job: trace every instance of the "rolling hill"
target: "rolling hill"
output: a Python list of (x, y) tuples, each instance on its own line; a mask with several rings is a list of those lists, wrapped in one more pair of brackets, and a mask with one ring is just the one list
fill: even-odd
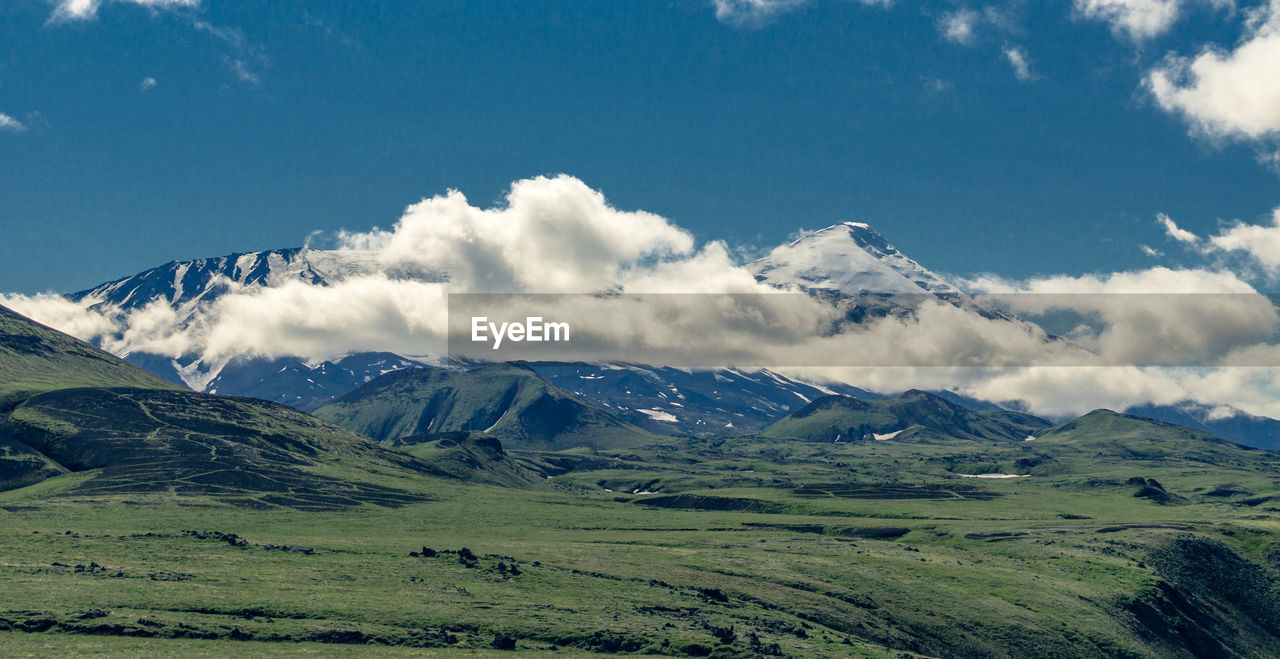
[(325, 508), (366, 502), (395, 505), (424, 498), (402, 487), (424, 475), (447, 475), (404, 453), (389, 449), (355, 433), (281, 405), (252, 399), (200, 394), (181, 389), (81, 341), (40, 325), (6, 309), (0, 309), (0, 386), (7, 404), (0, 417), (0, 489), (23, 487), (65, 474), (77, 474), (62, 484), (66, 492), (105, 494), (166, 491), (182, 494), (204, 494), (249, 507)]
[(72, 387), (123, 386), (176, 390), (180, 387), (79, 340), (28, 319), (0, 305), (0, 413), (6, 412), (28, 397), (42, 392)]
[(414, 435), (388, 444), (424, 461), (435, 469), (458, 480), (519, 489), (550, 490), (546, 476), (515, 459), (506, 451), (500, 441), (491, 435), (476, 431), (459, 431), (426, 435)]
[(515, 363), (487, 365), (470, 370), (414, 369), (392, 372), (370, 382), (315, 413), (319, 417), (379, 440), (400, 440), (412, 435), (461, 431), (482, 431), (493, 435), (512, 448), (554, 450), (579, 446), (610, 448), (638, 445), (652, 441), (656, 436), (630, 424), (546, 381), (527, 365)]
[(766, 437), (778, 439), (799, 439), (811, 441), (855, 441), (868, 440), (923, 441), (953, 439), (964, 439), (998, 441), (1023, 441), (1033, 432), (1049, 427), (1051, 423), (1030, 415), (1004, 411), (973, 411), (934, 394), (917, 390), (912, 390), (895, 397), (873, 400), (865, 400), (842, 396), (826, 396), (815, 401), (766, 428), (761, 434)]

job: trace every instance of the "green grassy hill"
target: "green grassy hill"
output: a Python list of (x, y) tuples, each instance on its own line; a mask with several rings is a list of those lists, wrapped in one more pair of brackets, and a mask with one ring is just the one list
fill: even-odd
[(1120, 465), (1128, 469), (1175, 470), (1198, 471), (1215, 474), (1219, 482), (1231, 474), (1252, 475), (1280, 475), (1280, 454), (1237, 444), (1204, 432), (1149, 419), (1102, 410), (1095, 410), (1087, 415), (1038, 433), (1031, 443), (1037, 453), (1055, 456), (1052, 464), (1047, 463), (1040, 469), (1057, 473), (1101, 474)]
[(67, 470), (84, 474), (67, 491), (76, 494), (162, 491), (183, 494), (211, 494), (244, 506), (283, 506), (306, 509), (369, 502), (394, 505), (423, 498), (407, 490), (405, 480), (421, 475), (445, 475), (406, 454), (386, 448), (355, 433), (278, 404), (255, 400), (162, 390), (120, 388), (64, 389), (34, 396), (17, 407), (0, 426), (0, 436), (29, 447)]
[[(679, 438), (643, 436), (537, 380), (516, 364), (465, 372), (423, 372), (371, 382), (367, 410), (340, 408), (373, 425), (379, 411), (396, 438), (380, 443), (288, 408), (260, 401), (124, 385), (53, 389), (26, 396), (0, 415), (0, 447), (10, 459), (0, 500), (0, 645), (8, 655), (99, 654), (192, 656), (468, 652), (484, 657), (509, 648), (552, 655), (629, 653), (689, 657), (976, 656), (1273, 657), (1280, 644), (1280, 458), (1187, 429), (1101, 410), (1054, 428), (1026, 415), (970, 412), (915, 392), (887, 401), (821, 400), (762, 436)], [(434, 431), (448, 424), (504, 429), (526, 440), (506, 444), (479, 430)], [(594, 444), (559, 451), (563, 436)]]
[(394, 441), (389, 444), (421, 460), (437, 470), (459, 480), (520, 489), (550, 490), (551, 486), (542, 472), (507, 452), (497, 437), (476, 431), (460, 431), (427, 435), (417, 435)]
[(766, 428), (761, 436), (782, 439), (800, 439), (810, 441), (858, 441), (890, 438), (896, 441), (924, 441), (954, 439), (1021, 441), (1034, 432), (1049, 426), (1048, 422), (1030, 415), (997, 411), (975, 412), (927, 392), (912, 390), (895, 397), (876, 400), (864, 400), (841, 396), (828, 396), (817, 400)]
[(654, 436), (582, 400), (539, 377), (533, 370), (519, 363), (503, 363), (463, 371), (443, 369), (412, 369), (389, 373), (370, 382), (315, 412), (317, 416), (379, 440), (394, 440), (420, 434), (463, 431), (482, 431), (496, 436), (509, 448), (553, 450), (582, 446), (609, 448), (638, 445), (653, 441)]
[(59, 389), (79, 387), (136, 387), (177, 390), (182, 388), (84, 342), (32, 321), (0, 305), (0, 413), (7, 411), (26, 398), (37, 393)]
[(0, 390), (8, 403), (0, 413), (0, 490), (35, 485), (73, 495), (166, 492), (187, 495), (212, 495), (242, 506), (311, 509), (366, 503), (394, 505), (423, 500), (423, 475), (447, 476), (419, 459), (282, 405), (255, 400), (199, 394), (184, 390), (91, 346), (0, 307)]

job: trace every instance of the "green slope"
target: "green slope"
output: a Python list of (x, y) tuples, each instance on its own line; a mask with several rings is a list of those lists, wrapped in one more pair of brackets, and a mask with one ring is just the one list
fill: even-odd
[(1280, 454), (1237, 444), (1204, 432), (1141, 417), (1122, 414), (1107, 410), (1096, 410), (1086, 415), (1037, 434), (1033, 442), (1035, 449), (1058, 456), (1059, 469), (1069, 469), (1078, 473), (1095, 472), (1107, 465), (1143, 463), (1163, 469), (1212, 467), (1216, 470), (1273, 471), (1280, 476)]
[(555, 450), (580, 446), (601, 448), (637, 445), (652, 441), (656, 436), (627, 423), (542, 379), (531, 369), (518, 363), (503, 363), (462, 371), (442, 369), (413, 369), (390, 373), (374, 380), (315, 412), (317, 416), (379, 440), (395, 440), (418, 434), (463, 431), (489, 432), (511, 448)]
[(766, 437), (778, 439), (799, 439), (813, 441), (849, 441), (874, 440), (876, 435), (895, 441), (936, 441), (950, 439), (967, 439), (1009, 441), (1022, 441), (1033, 432), (1048, 427), (1049, 423), (1034, 416), (1010, 412), (974, 412), (927, 392), (912, 390), (896, 397), (874, 400), (862, 400), (844, 396), (829, 396), (819, 399), (768, 427), (761, 434)]
[(424, 474), (445, 475), (409, 455), (382, 446), (362, 436), (281, 405), (258, 400), (162, 390), (127, 388), (64, 389), (34, 396), (17, 407), (0, 426), (0, 438), (29, 447), (66, 470), (86, 473), (68, 490), (76, 494), (169, 491), (177, 493), (213, 495), (245, 505), (320, 508), (368, 502), (391, 505), (422, 499), (392, 482)]
[(0, 305), (0, 413), (10, 409), (22, 400), (37, 393), (73, 387), (136, 387), (177, 390), (181, 388), (89, 344), (39, 324)]
[(368, 502), (394, 506), (421, 499), (421, 475), (447, 475), (419, 460), (337, 426), (280, 405), (257, 400), (197, 394), (171, 384), (86, 343), (36, 323), (0, 307), (0, 450), (0, 491), (29, 486), (60, 475), (49, 487), (77, 495), (156, 491), (208, 495), (252, 507), (322, 508)]
[(391, 442), (392, 445), (420, 459), (435, 469), (453, 478), (464, 481), (522, 489), (546, 490), (550, 488), (545, 475), (512, 457), (496, 437), (477, 431), (460, 431), (456, 432), (412, 436)]

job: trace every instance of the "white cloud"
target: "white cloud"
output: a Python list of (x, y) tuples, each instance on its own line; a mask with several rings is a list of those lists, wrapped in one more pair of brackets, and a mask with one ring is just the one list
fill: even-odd
[[(813, 2), (815, 0), (712, 0), (716, 18), (722, 22), (736, 26), (759, 27), (766, 24), (778, 15), (798, 9)], [(864, 5), (886, 7), (892, 6), (894, 0), (856, 0)]]
[(22, 295), (0, 293), (0, 304), (37, 321), (83, 340), (89, 340), (110, 334), (119, 330), (120, 324), (119, 316), (110, 312), (98, 313), (87, 311), (86, 305), (74, 302), (61, 295), (53, 294)]
[(50, 18), (51, 22), (86, 20), (95, 19), (101, 6), (108, 3), (137, 5), (155, 10), (167, 10), (198, 7), (203, 0), (56, 0), (54, 9)]
[(142, 91), (146, 91), (151, 89), (155, 87), (157, 83), (156, 79), (152, 77), (144, 77), (139, 83), (139, 89)]
[(1260, 140), (1280, 136), (1280, 4), (1280, 0), (1270, 0), (1269, 4), (1260, 6), (1249, 12), (1244, 36), (1233, 51), (1209, 46), (1194, 58), (1171, 56), (1149, 74), (1145, 84), (1163, 110), (1182, 115), (1196, 131), (1211, 137)]
[(1215, 248), (1223, 251), (1243, 253), (1255, 261), (1265, 269), (1271, 277), (1280, 276), (1280, 207), (1273, 211), (1271, 225), (1252, 225), (1241, 223), (1236, 223), (1226, 228), (1219, 234), (1209, 238), (1209, 243)]
[(976, 40), (978, 24), (982, 16), (976, 11), (967, 7), (962, 7), (946, 13), (939, 20), (938, 29), (945, 40), (962, 45), (972, 45)]
[(1087, 19), (1103, 21), (1110, 24), (1112, 31), (1118, 35), (1123, 35), (1136, 43), (1159, 35), (1168, 30), (1179, 17), (1182, 4), (1181, 0), (1074, 0), (1074, 8), (1079, 14)]
[(1193, 233), (1187, 230), (1181, 228), (1167, 215), (1160, 212), (1157, 216), (1157, 223), (1163, 226), (1167, 236), (1176, 241), (1190, 245), (1197, 245), (1200, 239)]
[(1145, 244), (1140, 244), (1139, 247), (1142, 252), (1147, 256), (1155, 258), (1163, 256), (1163, 252), (1160, 250), (1151, 247)]
[(28, 127), (22, 122), (4, 113), (0, 113), (0, 131), (15, 132), (24, 132), (28, 130)]
[(1203, 238), (1178, 226), (1170, 217), (1162, 213), (1157, 215), (1157, 223), (1163, 227), (1168, 237), (1193, 249), (1202, 255), (1220, 257), (1232, 255), (1243, 257), (1260, 268), (1269, 280), (1280, 280), (1280, 206), (1272, 211), (1269, 224), (1249, 224), (1237, 221), (1224, 227), (1216, 234)]
[(1024, 82), (1034, 80), (1038, 77), (1033, 73), (1025, 51), (1021, 47), (1011, 46), (1005, 48), (1003, 52), (1006, 59), (1012, 68), (1017, 79)]
[(1021, 282), (1012, 282), (989, 276), (968, 281), (969, 288), (995, 294), (978, 297), (1031, 320), (1056, 313), (1058, 324), (1068, 317), (1078, 324), (1065, 335), (1097, 356), (1097, 365), (1151, 364), (1202, 365), (1219, 363), (1234, 351), (1267, 343), (1280, 334), (1280, 316), (1268, 298), (1257, 293), (1252, 286), (1230, 271), (1197, 269), (1181, 270), (1159, 267), (1148, 270), (1097, 275), (1044, 277)]
[(250, 85), (257, 86), (261, 86), (261, 79), (260, 75), (250, 69), (249, 65), (243, 59), (235, 58), (228, 58), (228, 66), (236, 79)]
[[(691, 234), (657, 214), (613, 208), (602, 194), (568, 175), (516, 181), (500, 206), (477, 207), (455, 190), (410, 205), (392, 228), (339, 234), (337, 250), (315, 251), (310, 258), (330, 261), (343, 273), (322, 285), (294, 279), (265, 286), (243, 286), (227, 280), (226, 291), (212, 302), (176, 309), (162, 299), (132, 311), (54, 296), (0, 296), (0, 303), (120, 354), (140, 352), (169, 356), (197, 386), (236, 356), (300, 357), (319, 362), (362, 351), (389, 351), (407, 355), (443, 355), (449, 319), (447, 296), (462, 293), (619, 293), (543, 299), (527, 296), (505, 301), (501, 311), (572, 321), (579, 358), (600, 361), (618, 359), (680, 365), (692, 353), (704, 363), (777, 366), (832, 365), (834, 354), (845, 367), (804, 369), (883, 391), (914, 387), (953, 388), (990, 400), (1020, 400), (1043, 414), (1088, 411), (1081, 408), (1193, 399), (1216, 405), (1234, 404), (1262, 414), (1270, 409), (1256, 379), (1135, 368), (1017, 367), (1046, 364), (1082, 365), (1261, 359), (1280, 364), (1280, 349), (1266, 341), (1280, 325), (1273, 308), (1230, 271), (1154, 269), (1137, 272), (1012, 282), (989, 276), (968, 282), (973, 289), (1011, 294), (1013, 308), (1031, 313), (1064, 307), (1100, 320), (1093, 329), (1071, 336), (1076, 343), (1052, 341), (1031, 325), (977, 315), (945, 303), (922, 303), (911, 312), (849, 324), (842, 310), (807, 294), (786, 295), (758, 283), (721, 242), (697, 246)], [(691, 300), (682, 293), (751, 293)], [(895, 369), (851, 367), (887, 363)]]

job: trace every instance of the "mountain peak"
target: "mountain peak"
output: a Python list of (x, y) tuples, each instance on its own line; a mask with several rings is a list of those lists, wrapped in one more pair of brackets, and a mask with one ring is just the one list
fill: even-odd
[(807, 233), (792, 242), (774, 249), (770, 254), (748, 266), (759, 281), (778, 287), (797, 286), (806, 291), (825, 290), (847, 294), (952, 294), (960, 291), (903, 254), (866, 223), (849, 221)]

